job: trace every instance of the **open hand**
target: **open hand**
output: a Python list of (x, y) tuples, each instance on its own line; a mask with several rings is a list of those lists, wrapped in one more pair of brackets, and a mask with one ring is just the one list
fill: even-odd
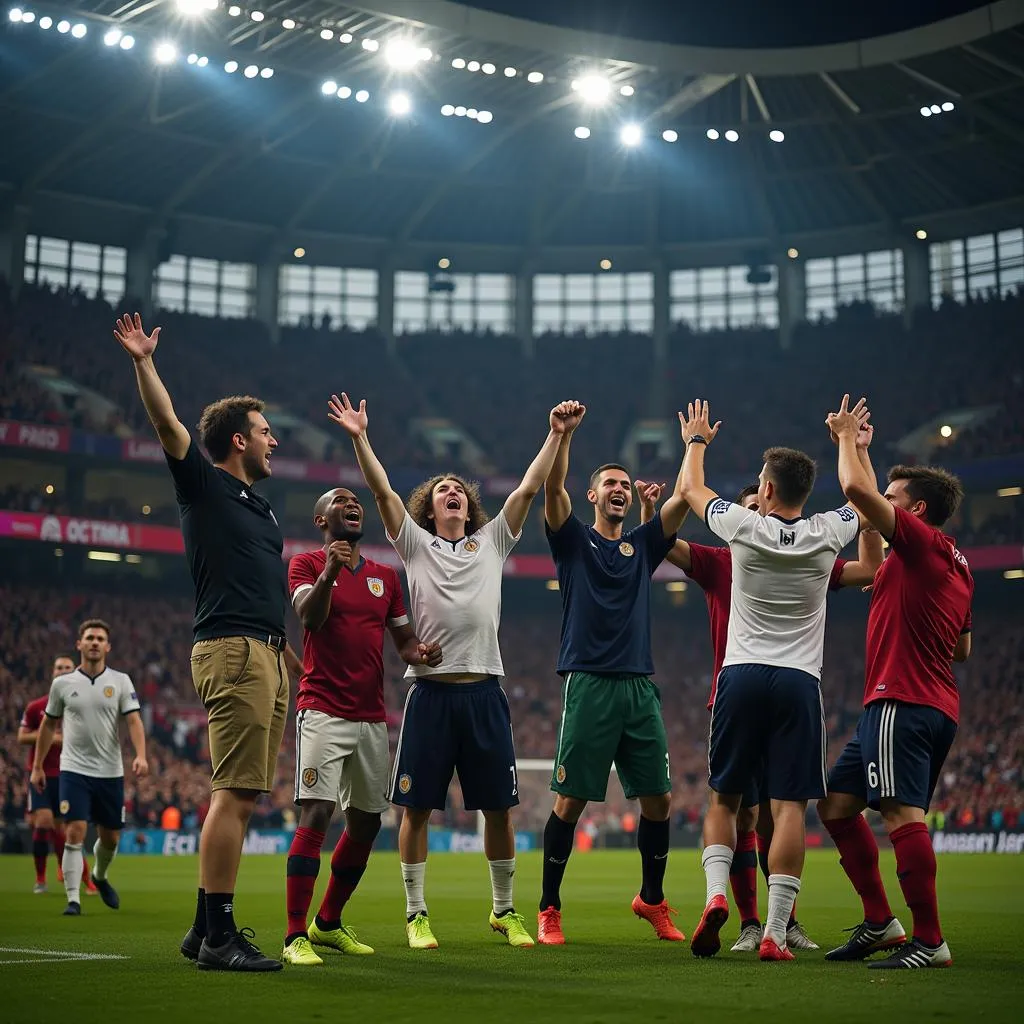
[(559, 434), (571, 434), (578, 426), (586, 412), (586, 407), (577, 401), (569, 400), (560, 403), (550, 411), (549, 421), (552, 431)]
[(720, 429), (721, 421), (718, 421), (711, 425), (709, 413), (709, 403), (705, 400), (696, 399), (687, 405), (687, 411), (678, 413), (683, 441), (688, 444), (694, 436), (702, 436), (709, 445)]
[(851, 435), (857, 438), (861, 428), (867, 426), (870, 414), (866, 406), (866, 399), (862, 397), (851, 410), (849, 406), (850, 394), (844, 394), (838, 412), (829, 413), (825, 420), (833, 439), (837, 444), (841, 436)]
[(661, 497), (665, 488), (665, 484), (650, 483), (638, 479), (633, 482), (639, 499), (645, 507), (652, 511), (656, 508), (657, 504)]
[(338, 424), (351, 436), (355, 438), (365, 434), (368, 424), (365, 399), (360, 401), (358, 409), (353, 407), (347, 395), (343, 391), (340, 398), (334, 393), (328, 403), (329, 411), (328, 416), (334, 422)]
[(147, 335), (143, 328), (140, 313), (135, 313), (133, 319), (129, 314), (125, 314), (117, 320), (113, 335), (134, 360), (140, 360), (151, 356), (157, 346), (161, 327), (154, 328), (151, 334)]

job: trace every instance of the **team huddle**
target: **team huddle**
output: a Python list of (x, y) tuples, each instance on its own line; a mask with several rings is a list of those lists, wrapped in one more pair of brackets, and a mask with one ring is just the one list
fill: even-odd
[[(489, 926), (517, 948), (536, 944), (514, 902), (515, 846), (511, 811), (519, 802), (512, 723), (498, 638), (503, 565), (518, 543), (533, 500), (543, 489), (545, 531), (557, 572), (563, 611), (557, 673), (562, 677), (562, 704), (551, 783), (555, 801), (543, 834), (543, 875), (535, 941), (549, 946), (566, 943), (559, 891), (586, 803), (604, 800), (613, 764), (627, 797), (639, 800), (640, 884), (631, 908), (661, 939), (683, 942), (663, 889), (669, 849), (672, 772), (651, 647), (651, 577), (667, 558), (706, 591), (714, 657), (709, 729), (709, 788), (702, 857), (707, 899), (689, 946), (697, 958), (717, 954), (731, 886), (741, 921), (735, 951), (757, 951), (762, 960), (792, 960), (794, 950), (817, 948), (794, 916), (804, 863), (806, 806), (813, 800), (863, 906), (863, 921), (827, 960), (861, 960), (887, 950), (870, 968), (941, 967), (953, 962), (939, 924), (935, 892), (936, 862), (923, 816), (957, 727), (958, 695), (951, 664), (970, 655), (972, 579), (966, 561), (942, 528), (963, 497), (956, 477), (932, 467), (894, 467), (883, 495), (868, 457), (873, 431), (866, 403), (843, 401), (825, 420), (838, 449), (838, 477), (848, 503), (832, 512), (803, 516), (816, 479), (814, 461), (792, 448), (768, 448), (758, 482), (731, 503), (706, 486), (703, 461), (720, 428), (699, 399), (679, 415), (685, 454), (671, 494), (610, 462), (592, 472), (587, 493), (594, 522), (576, 517), (566, 486), (571, 440), (587, 409), (573, 400), (551, 409), (547, 438), (495, 519), (488, 519), (475, 486), (453, 474), (434, 476), (403, 502), (369, 443), (366, 405), (332, 395), (328, 416), (349, 435), (366, 484), (407, 575), (408, 613), (397, 572), (360, 554), (365, 512), (355, 493), (342, 487), (324, 493), (312, 511), (323, 546), (292, 558), (285, 583), (276, 518), (252, 485), (269, 476), (275, 440), (257, 399), (232, 397), (209, 406), (199, 427), (212, 467), (178, 420), (151, 361), (160, 329), (147, 336), (138, 317), (120, 320), (115, 335), (134, 360), (142, 396), (174, 477), (197, 598), (193, 680), (209, 715), (214, 798), (203, 832), (197, 911), (181, 952), (205, 969), (267, 971), (281, 968), (233, 924), (233, 889), (246, 826), (257, 794), (271, 789), (287, 704), (287, 670), (298, 675), (295, 798), (301, 814), (288, 856), (284, 963), (319, 965), (317, 946), (363, 956), (373, 952), (342, 920), (390, 803), (402, 808), (399, 843), (408, 943), (413, 950), (438, 948), (424, 893), (429, 820), (458, 774), (466, 809), (481, 811), (492, 894)], [(845, 586), (870, 589), (864, 710), (856, 735), (829, 769), (821, 678), (827, 592)], [(898, 879), (914, 921), (910, 939), (890, 908), (879, 871), (877, 843), (861, 811), (879, 810), (896, 854)], [(385, 631), (405, 663), (410, 684), (394, 761), (389, 756), (383, 686)], [(309, 913), (329, 823), (340, 805), (346, 826), (331, 856), (329, 885), (311, 924)], [(117, 833), (107, 815), (98, 815), (97, 884), (104, 884)], [(284, 586), (304, 630), (301, 666), (284, 641)], [(676, 539), (690, 510), (727, 546), (711, 547)], [(54, 682), (46, 715), (68, 714), (68, 675)], [(757, 904), (757, 860), (768, 880), (768, 906), (762, 926)], [(139, 717), (129, 680), (116, 689), (122, 713)], [(625, 531), (635, 488), (641, 505), (641, 525)], [(140, 721), (136, 754), (136, 771), (146, 770)], [(50, 745), (40, 733), (35, 764), (41, 765)], [(65, 723), (62, 778), (73, 735)], [(857, 560), (837, 557), (856, 538)]]

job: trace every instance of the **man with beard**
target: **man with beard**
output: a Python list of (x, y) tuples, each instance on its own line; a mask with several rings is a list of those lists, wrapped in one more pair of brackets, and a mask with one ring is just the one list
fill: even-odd
[(575, 827), (588, 801), (604, 802), (611, 768), (614, 762), (627, 799), (639, 798), (641, 813), (636, 836), (642, 862), (642, 885), (632, 904), (633, 913), (649, 922), (660, 939), (682, 942), (685, 937), (674, 924), (662, 889), (668, 854), (671, 779), (668, 748), (658, 687), (648, 678), (654, 673), (650, 633), (650, 582), (652, 574), (672, 548), (687, 509), (678, 479), (673, 493), (654, 520), (622, 533), (632, 500), (630, 475), (620, 464), (605, 464), (593, 472), (587, 496), (594, 509), (594, 524), (589, 527), (574, 515), (566, 485), (571, 437), (586, 410), (581, 409), (566, 424), (555, 462), (545, 484), (545, 528), (556, 567), (563, 606), (561, 645), (557, 670), (563, 677), (563, 707), (551, 788), (557, 795), (544, 832), (543, 886), (538, 917), (538, 942), (562, 945), (560, 886), (572, 848)]
[(200, 842), (200, 877), (195, 920), (180, 946), (182, 954), (207, 969), (249, 972), (281, 970), (281, 963), (265, 956), (233, 922), (234, 890), (248, 824), (260, 794), (272, 790), (289, 701), (285, 630), (286, 581), (282, 534), (269, 503), (253, 486), (271, 475), (270, 458), (278, 444), (263, 413), (264, 402), (249, 396), (229, 396), (205, 407), (197, 430), (213, 462), (206, 459), (178, 417), (153, 362), (161, 328), (145, 334), (139, 314), (119, 320), (113, 335), (133, 359), (140, 395), (162, 446), (174, 482), (186, 554), (197, 595), (191, 667), (194, 686), (208, 713), (212, 797)]
[[(389, 753), (383, 682), (383, 638), (386, 627), (402, 660), (411, 665), (437, 667), (442, 661), (440, 645), (420, 643), (406, 614), (398, 573), (391, 567), (361, 557), (359, 544), (363, 531), (363, 509), (356, 495), (346, 488), (336, 488), (322, 495), (314, 507), (313, 521), (323, 534), (323, 547), (294, 556), (289, 565), (288, 580), (292, 603), (303, 625), (303, 668), (296, 704), (296, 801), (302, 809), (287, 861), (287, 926), (283, 960), (294, 965), (322, 965), (313, 945), (329, 947), (348, 954), (365, 955), (374, 951), (341, 922), (342, 912), (363, 874), (388, 801)], [(332, 855), (330, 881), (313, 925), (307, 930), (307, 916), (320, 866), (321, 849), (338, 800), (345, 814), (346, 826)]]

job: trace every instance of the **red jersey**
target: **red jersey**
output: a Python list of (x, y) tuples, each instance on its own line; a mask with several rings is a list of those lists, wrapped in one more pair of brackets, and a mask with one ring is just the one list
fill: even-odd
[(956, 547), (954, 540), (938, 529), (897, 506), (890, 553), (876, 574), (867, 625), (864, 706), (876, 700), (894, 700), (933, 707), (958, 722), (959, 695), (952, 669), (952, 657), (961, 634), (971, 631), (971, 606), (974, 584), (966, 559)]
[[(327, 619), (318, 631), (303, 631), (303, 670), (296, 703), (297, 710), (313, 709), (331, 716), (354, 721), (381, 722), (386, 720), (383, 686), (383, 647), (385, 627), (404, 625), (408, 620), (397, 571), (386, 565), (363, 559), (355, 570), (344, 565), (331, 591), (331, 604)], [(297, 594), (313, 586), (326, 566), (326, 552), (321, 549), (295, 555), (289, 564), (288, 577), (289, 591), (293, 604)]]
[[(729, 548), (689, 543), (691, 568), (684, 573), (703, 589), (708, 609), (714, 660), (711, 688), (707, 704), (708, 711), (712, 708), (726, 649), (731, 601), (732, 568)], [(840, 577), (847, 560), (838, 558), (833, 568), (829, 582), (829, 590), (840, 589)]]
[[(30, 731), (38, 731), (43, 721), (48, 700), (48, 695), (32, 700), (26, 707), (20, 723), (20, 727)], [(45, 775), (50, 778), (59, 776), (61, 748), (60, 743), (53, 743), (48, 752), (43, 764)], [(35, 747), (29, 748), (26, 764), (27, 770), (31, 771), (34, 765)]]

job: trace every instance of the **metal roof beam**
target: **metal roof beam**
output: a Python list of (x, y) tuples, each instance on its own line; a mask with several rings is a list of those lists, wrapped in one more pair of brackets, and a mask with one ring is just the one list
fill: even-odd
[(1024, 78), (1024, 69), (998, 56), (991, 54), (977, 46), (971, 44), (967, 44), (962, 47), (963, 50), (985, 62), (1006, 72), (1020, 78)]
[(706, 74), (692, 80), (667, 101), (650, 114), (649, 120), (670, 115), (681, 114), (697, 106), (733, 82), (738, 77), (734, 74)]
[(928, 87), (944, 94), (954, 99), (958, 99), (962, 96), (958, 91), (900, 62), (895, 62), (893, 66), (911, 78)]
[(854, 115), (861, 115), (861, 108), (856, 102), (839, 84), (828, 72), (820, 72), (819, 76), (821, 80), (829, 89)]
[(745, 77), (746, 83), (753, 97), (764, 122), (768, 123), (772, 123), (772, 115), (764, 99), (756, 79), (753, 74), (748, 73)]

